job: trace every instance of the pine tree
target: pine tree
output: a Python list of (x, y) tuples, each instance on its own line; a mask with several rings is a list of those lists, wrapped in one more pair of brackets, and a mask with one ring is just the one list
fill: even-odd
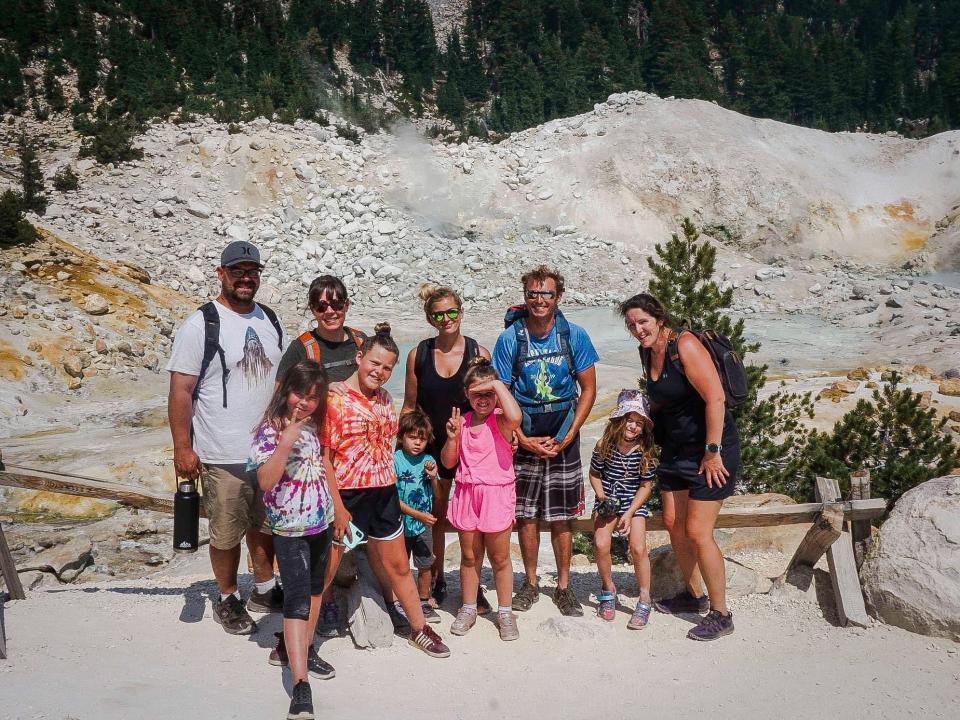
[(25, 219), (21, 196), (12, 190), (7, 190), (0, 195), (0, 246), (9, 246), (33, 243), (38, 237), (36, 229)]
[[(759, 351), (760, 343), (749, 343), (744, 336), (744, 320), (733, 322), (724, 312), (733, 302), (733, 288), (722, 290), (712, 279), (715, 270), (716, 250), (709, 242), (700, 242), (698, 231), (688, 217), (682, 224), (683, 238), (674, 233), (668, 243), (655, 246), (657, 258), (647, 258), (654, 277), (649, 282), (649, 291), (659, 299), (672, 319), (697, 331), (710, 329), (726, 335), (742, 356)], [(747, 365), (747, 373), (750, 390), (749, 399), (733, 410), (741, 440), (741, 476), (749, 490), (758, 491), (780, 488), (792, 480), (804, 460), (804, 450), (810, 433), (801, 422), (802, 417), (813, 418), (813, 408), (810, 394), (799, 395), (779, 390), (763, 400), (757, 396), (766, 381), (766, 366)]]
[(488, 85), (479, 43), (471, 17), (469, 16), (464, 30), (463, 59), (461, 88), (466, 98), (475, 101), (486, 100), (488, 92)]
[(61, 112), (66, 109), (66, 99), (60, 82), (55, 73), (54, 68), (52, 63), (48, 63), (44, 70), (43, 76), (44, 96), (51, 110), (55, 112)]
[(46, 209), (47, 201), (44, 189), (43, 173), (37, 158), (36, 149), (31, 139), (22, 129), (18, 141), (18, 152), (20, 164), (20, 176), (22, 191), (22, 209), (35, 212), (39, 215), (43, 215)]

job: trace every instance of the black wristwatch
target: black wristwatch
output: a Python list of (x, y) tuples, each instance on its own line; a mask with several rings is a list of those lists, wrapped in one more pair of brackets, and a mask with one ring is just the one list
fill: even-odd
[(705, 451), (708, 453), (719, 453), (722, 449), (722, 445), (714, 443), (705, 443)]

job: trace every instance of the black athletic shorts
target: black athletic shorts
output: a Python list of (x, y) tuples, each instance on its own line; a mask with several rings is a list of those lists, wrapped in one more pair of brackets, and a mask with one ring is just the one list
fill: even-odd
[(384, 487), (350, 490), (340, 490), (340, 496), (346, 509), (351, 513), (353, 523), (368, 539), (379, 540), (390, 540), (402, 535), (403, 527), (399, 496), (396, 484)]
[(725, 485), (711, 487), (707, 485), (706, 476), (698, 472), (704, 453), (703, 447), (696, 447), (681, 449), (663, 448), (656, 472), (661, 492), (689, 490), (689, 499), (710, 501), (723, 500), (734, 495), (740, 463), (740, 444), (736, 442), (731, 445), (724, 445), (721, 454), (724, 465), (730, 474)]

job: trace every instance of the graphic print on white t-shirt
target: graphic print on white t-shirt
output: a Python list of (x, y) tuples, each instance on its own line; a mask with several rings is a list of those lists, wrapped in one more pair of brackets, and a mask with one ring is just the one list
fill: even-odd
[[(214, 357), (200, 382), (200, 387), (193, 414), (194, 448), (202, 462), (209, 464), (245, 463), (249, 455), (253, 433), (272, 395), (276, 371), (282, 353), (276, 329), (258, 305), (252, 313), (238, 314), (217, 302), (213, 302), (220, 317), (220, 344), (223, 349), (227, 373), (227, 408), (223, 407), (223, 369), (219, 356)], [(198, 376), (203, 357), (204, 327), (202, 313), (198, 311), (189, 316), (177, 332), (167, 370)]]

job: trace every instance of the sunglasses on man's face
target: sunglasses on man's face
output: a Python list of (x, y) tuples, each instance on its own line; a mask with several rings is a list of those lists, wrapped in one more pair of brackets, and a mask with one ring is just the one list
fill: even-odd
[(317, 312), (322, 313), (326, 312), (328, 308), (331, 309), (335, 312), (342, 312), (347, 306), (347, 301), (333, 301), (319, 300), (314, 308)]
[(262, 268), (251, 268), (247, 269), (239, 268), (225, 268), (226, 272), (231, 279), (236, 280), (240, 280), (245, 278), (258, 279), (262, 273)]
[(461, 311), (456, 308), (451, 308), (445, 311), (432, 312), (430, 316), (433, 322), (438, 323), (442, 322), (446, 318), (452, 321), (458, 319)]
[(547, 300), (553, 300), (556, 296), (556, 291), (530, 290), (525, 290), (525, 298), (528, 300), (532, 300), (540, 298)]

